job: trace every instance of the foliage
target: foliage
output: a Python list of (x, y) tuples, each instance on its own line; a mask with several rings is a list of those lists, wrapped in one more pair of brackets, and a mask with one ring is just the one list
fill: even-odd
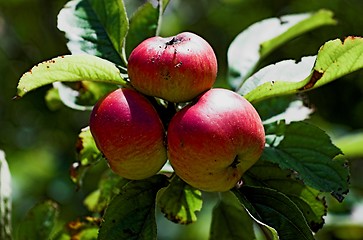
[[(363, 40), (359, 37), (348, 37), (343, 41), (336, 39), (324, 43), (314, 56), (307, 56), (298, 61), (286, 60), (258, 69), (260, 62), (275, 50), (294, 38), (319, 27), (336, 23), (330, 11), (322, 10), (314, 13), (298, 14), (264, 20), (249, 27), (235, 38), (228, 49), (228, 81), (231, 87), (255, 105), (264, 121), (267, 145), (261, 158), (242, 178), (243, 185), (225, 193), (219, 193), (219, 200), (213, 211), (210, 239), (237, 238), (255, 239), (257, 233), (254, 226), (268, 239), (314, 239), (313, 233), (325, 226), (323, 218), (328, 211), (324, 194), (329, 194), (341, 203), (348, 192), (349, 171), (340, 149), (335, 146), (328, 135), (316, 126), (305, 121), (309, 113), (296, 120), (290, 121), (285, 113), (289, 110), (299, 108), (291, 102), (302, 103), (294, 94), (312, 90), (363, 68)], [(123, 1), (72, 0), (68, 2), (58, 15), (58, 28), (65, 33), (71, 55), (62, 56), (45, 61), (34, 67), (20, 78), (16, 96), (20, 98), (28, 92), (51, 83), (54, 88), (48, 91), (49, 101), (59, 101), (76, 110), (89, 110), (95, 100), (116, 87), (127, 86), (127, 55), (141, 40), (159, 33), (162, 16), (169, 1), (158, 1), (157, 6), (146, 1), (130, 16)], [(84, 219), (68, 223), (68, 227), (54, 234), (54, 227), (57, 221), (58, 206), (50, 201), (39, 204), (32, 209), (19, 227), (19, 239), (48, 239), (53, 233), (57, 240), (81, 236), (87, 239), (157, 239), (157, 229), (154, 210), (158, 206), (168, 219), (181, 224), (189, 224), (197, 221), (197, 212), (201, 210), (203, 201), (202, 193), (185, 183), (169, 170), (142, 181), (128, 181), (106, 171), (99, 181), (98, 188), (85, 199), (90, 215)], [(96, 146), (89, 131), (86, 127), (80, 133), (77, 148), (78, 161), (72, 164), (71, 179), (81, 188), (87, 170), (98, 164), (102, 157)], [(58, 82), (81, 82), (82, 87), (76, 87)], [(260, 34), (267, 26), (273, 26), (273, 31)], [(269, 112), (263, 111), (268, 104)], [(88, 93), (94, 97), (85, 97)]]

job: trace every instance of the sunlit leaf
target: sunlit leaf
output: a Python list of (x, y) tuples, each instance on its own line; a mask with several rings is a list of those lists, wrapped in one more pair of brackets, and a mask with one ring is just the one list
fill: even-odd
[(125, 64), (121, 57), (122, 55), (122, 47), (128, 28), (128, 21), (125, 10), (123, 5), (123, 1), (112, 0), (108, 1), (104, 0), (73, 0), (68, 2), (60, 12), (58, 16), (58, 28), (62, 31), (64, 31), (68, 40), (67, 45), (72, 54), (76, 54), (85, 53), (103, 58), (118, 64)]
[(334, 144), (338, 146), (341, 149), (345, 156), (350, 158), (361, 157), (363, 156), (363, 132), (359, 131), (360, 132), (353, 132), (339, 137), (335, 139), (334, 140)]
[(155, 216), (155, 200), (157, 192), (168, 183), (167, 178), (163, 175), (156, 175), (152, 177), (144, 180), (130, 182), (122, 188), (120, 194), (114, 197), (106, 210), (103, 222), (102, 222), (98, 238), (100, 240), (139, 239), (156, 239), (157, 235), (157, 230)]
[(164, 214), (166, 218), (176, 223), (183, 224), (189, 224), (197, 221), (197, 217), (196, 212), (200, 211), (202, 207), (202, 195), (200, 190), (194, 188), (187, 184), (177, 176), (174, 176), (171, 181), (169, 185), (165, 188), (161, 189), (158, 195), (158, 199), (157, 203), (161, 210)]
[(248, 99), (252, 102), (256, 101), (252, 94), (256, 94), (257, 89), (261, 89), (263, 85), (265, 92), (261, 92), (269, 95), (275, 94), (275, 96), (284, 95), (280, 93), (289, 94), (296, 93), (296, 89), (302, 86), (301, 81), (309, 77), (314, 66), (316, 60), (316, 56), (311, 56), (307, 57), (303, 57), (299, 63), (294, 60), (286, 60), (267, 66), (263, 68), (253, 75), (246, 80), (242, 86), (237, 92), (242, 95)]
[(276, 163), (283, 169), (290, 169), (296, 171), (299, 178), (303, 180), (305, 184), (321, 191), (331, 193), (337, 200), (342, 201), (345, 195), (348, 191), (348, 186), (349, 172), (344, 159), (336, 158), (341, 152), (331, 141), (329, 136), (319, 128), (305, 122), (294, 122), (288, 125), (281, 122), (278, 124), (271, 124), (266, 126), (266, 139), (269, 146), (265, 148), (261, 159)]
[(328, 41), (320, 48), (316, 57), (304, 57), (301, 62), (297, 63), (291, 60), (282, 61), (274, 65), (267, 66), (259, 71), (254, 75), (247, 79), (238, 92), (253, 103), (265, 99), (282, 95), (293, 94), (311, 90), (363, 68), (363, 38), (357, 37), (348, 37), (343, 42), (339, 39)]
[(12, 240), (12, 224), (11, 220), (12, 208), (12, 199), (11, 195), (12, 191), (11, 186), (11, 176), (9, 168), (7, 162), (5, 158), (5, 153), (0, 149), (0, 239), (5, 240)]
[(228, 62), (230, 75), (228, 80), (233, 88), (239, 89), (242, 83), (255, 71), (256, 67), (260, 61), (278, 47), (292, 39), (306, 32), (325, 25), (335, 24), (336, 22), (333, 18), (333, 13), (326, 10), (321, 10), (314, 13), (309, 13), (289, 15), (283, 16), (279, 18), (274, 18), (263, 20), (252, 25), (236, 37), (231, 44), (228, 50)]
[(25, 218), (20, 224), (17, 229), (18, 237), (17, 239), (31, 240), (36, 239), (51, 239), (51, 234), (56, 224), (57, 218), (59, 214), (59, 209), (58, 205), (54, 202), (49, 200), (44, 202), (39, 203), (29, 210)]
[(119, 69), (112, 63), (108, 61), (92, 55), (80, 54), (82, 55), (66, 55), (42, 62), (35, 66), (21, 77), (17, 89), (17, 96), (21, 97), (30, 91), (43, 86), (49, 84), (59, 81), (67, 82), (88, 81), (103, 82), (115, 84), (125, 85), (126, 83), (120, 75)]
[(74, 162), (71, 168), (71, 172), (70, 173), (72, 181), (80, 187), (82, 184), (83, 179), (88, 169), (99, 161), (102, 157), (102, 153), (98, 149), (91, 133), (89, 127), (84, 127), (78, 137), (77, 143), (76, 144), (77, 162)]
[(304, 216), (296, 205), (285, 195), (275, 190), (264, 187), (258, 187), (244, 186), (239, 189), (233, 189), (233, 192), (239, 200), (249, 212), (253, 216), (260, 221), (274, 228), (277, 232), (279, 236), (279, 239), (309, 239), (313, 240), (314, 238), (310, 229), (305, 220)]
[(137, 10), (130, 19), (130, 26), (128, 34), (126, 40), (126, 51), (127, 57), (135, 47), (144, 40), (148, 38), (152, 37), (158, 34), (159, 28), (161, 23), (162, 15), (169, 1), (170, 0), (159, 0), (157, 6), (154, 5), (147, 1), (139, 8)]
[(269, 123), (278, 121), (283, 120), (288, 123), (295, 121), (302, 121), (308, 119), (313, 111), (314, 110), (304, 105), (304, 100), (294, 95), (285, 95), (287, 96), (282, 96), (269, 99), (269, 101), (265, 101), (257, 102), (254, 106), (258, 112), (264, 124), (268, 124)]
[(300, 181), (294, 178), (294, 173), (288, 170), (282, 170), (277, 165), (262, 161), (258, 161), (244, 176), (243, 181), (245, 185), (260, 186), (266, 186), (284, 194), (293, 201), (303, 214), (312, 231), (316, 232), (323, 227), (324, 222), (323, 218), (326, 214), (327, 208), (326, 203), (320, 195), (320, 191), (307, 186)]
[(221, 199), (214, 208), (212, 214), (212, 220), (210, 230), (210, 240), (231, 239), (255, 239), (255, 235), (253, 227), (253, 221), (249, 215), (233, 194), (230, 192), (224, 192), (220, 194)]

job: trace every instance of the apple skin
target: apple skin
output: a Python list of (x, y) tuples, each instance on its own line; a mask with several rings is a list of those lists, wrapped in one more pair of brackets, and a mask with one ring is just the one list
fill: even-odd
[(90, 118), (90, 129), (98, 148), (104, 155), (107, 160), (110, 167), (115, 173), (127, 179), (138, 180), (152, 176), (158, 172), (166, 162), (167, 156), (165, 144), (165, 131), (162, 123), (154, 107), (144, 96), (132, 89), (120, 88), (110, 93), (98, 101), (93, 108)]
[(136, 47), (131, 53), (128, 60), (128, 73), (131, 84), (135, 89), (146, 95), (158, 97), (171, 102), (186, 102), (191, 100), (212, 87), (216, 79), (217, 73), (217, 60), (214, 52), (209, 43), (199, 36), (193, 33), (188, 32), (184, 32), (174, 36), (164, 38), (157, 36), (145, 40)]
[(254, 108), (246, 99), (234, 92), (226, 89), (220, 89), (216, 88), (208, 91), (198, 97), (195, 102), (188, 105), (175, 114), (170, 123), (167, 131), (168, 153), (169, 160), (177, 175), (190, 185), (201, 190), (212, 192), (221, 191), (219, 192), (227, 191), (234, 187), (242, 177), (243, 173), (253, 165), (260, 157), (263, 151), (265, 143), (265, 135), (263, 125), (258, 113)]

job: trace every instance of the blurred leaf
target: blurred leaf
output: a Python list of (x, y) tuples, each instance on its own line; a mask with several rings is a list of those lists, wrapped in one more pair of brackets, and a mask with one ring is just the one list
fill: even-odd
[(248, 211), (258, 220), (274, 228), (277, 232), (279, 236), (279, 239), (314, 239), (311, 231), (305, 220), (304, 216), (295, 204), (285, 195), (275, 190), (264, 187), (258, 187), (244, 186), (239, 189), (233, 189), (232, 191)]
[(12, 199), (11, 195), (12, 191), (11, 186), (11, 176), (9, 168), (7, 162), (5, 158), (5, 153), (0, 149), (0, 239), (5, 240), (12, 240), (12, 224), (11, 220), (12, 210)]
[(78, 220), (67, 223), (66, 227), (61, 231), (53, 238), (51, 239), (56, 240), (77, 240), (75, 239), (84, 240), (96, 240), (98, 235), (100, 220), (99, 218), (85, 217), (86, 218), (78, 219)]
[(157, 192), (168, 183), (167, 178), (163, 175), (156, 175), (152, 177), (144, 180), (130, 182), (122, 188), (120, 194), (114, 197), (106, 210), (104, 217), (104, 220), (101, 225), (98, 238), (99, 240), (140, 239), (156, 239), (157, 235), (157, 229), (155, 217), (155, 200)]
[(133, 15), (130, 20), (130, 26), (128, 34), (126, 40), (126, 53), (128, 57), (132, 50), (145, 39), (155, 36), (158, 32), (161, 23), (162, 15), (169, 1), (170, 0), (159, 0), (157, 6), (155, 7), (149, 2), (147, 1), (140, 7), (137, 10)]
[(50, 88), (47, 92), (45, 96), (45, 100), (48, 108), (53, 111), (54, 111), (64, 106), (62, 102), (61, 98), (59, 94), (58, 89), (54, 88)]
[(252, 102), (256, 102), (265, 99), (277, 96), (296, 93), (311, 90), (363, 68), (363, 38), (357, 37), (347, 37), (343, 42), (339, 39), (328, 41), (319, 49), (314, 65), (308, 75), (308, 67), (313, 65), (314, 57), (304, 57), (301, 62), (297, 63), (290, 60), (280, 62), (274, 65), (267, 66), (246, 80), (239, 91), (239, 93)]
[(54, 202), (49, 200), (44, 202), (39, 203), (29, 210), (25, 218), (20, 224), (17, 229), (18, 235), (18, 239), (24, 240), (45, 239), (51, 239), (51, 234), (56, 223), (59, 212), (58, 205)]
[(323, 227), (324, 221), (323, 216), (326, 215), (327, 208), (325, 200), (320, 195), (320, 191), (307, 186), (300, 181), (293, 178), (293, 172), (280, 169), (277, 165), (259, 160), (244, 176), (243, 181), (245, 185), (259, 186), (262, 187), (264, 186), (278, 191), (286, 195), (293, 202), (294, 202), (303, 214), (312, 231), (316, 232)]
[(338, 138), (334, 139), (334, 144), (335, 144), (341, 149), (343, 153), (346, 157), (351, 158), (362, 157), (363, 155), (363, 132), (355, 132), (344, 135)]
[(115, 63), (125, 65), (125, 60), (121, 60), (122, 52), (122, 48), (128, 28), (128, 21), (125, 10), (123, 5), (123, 1), (112, 0), (108, 1), (104, 0), (72, 0), (67, 3), (59, 13), (58, 18), (58, 28), (66, 33), (66, 37), (69, 41), (67, 45), (72, 54), (76, 54), (85, 53), (103, 58)]
[(113, 63), (95, 56), (82, 54), (83, 55), (68, 55), (59, 57), (45, 61), (35, 66), (21, 77), (17, 89), (17, 97), (21, 97), (30, 91), (45, 85), (60, 81), (67, 82), (86, 81), (105, 82), (115, 84), (125, 85), (126, 83), (120, 75), (120, 71)]
[(98, 162), (102, 157), (102, 153), (98, 149), (91, 133), (89, 127), (84, 127), (86, 128), (81, 129), (81, 133), (79, 134), (78, 139), (76, 144), (77, 156), (78, 161), (73, 163), (71, 169), (71, 173), (70, 173), (72, 181), (80, 187), (82, 184), (83, 179), (85, 174), (90, 167)]
[(158, 194), (157, 204), (161, 210), (164, 214), (166, 218), (173, 222), (181, 224), (189, 224), (197, 221), (196, 212), (200, 211), (202, 207), (202, 196), (201, 191), (192, 187), (175, 175), (174, 175), (170, 183), (167, 187), (160, 190)]
[(317, 127), (305, 122), (294, 122), (288, 125), (282, 122), (271, 124), (266, 126), (266, 141), (269, 146), (266, 146), (261, 159), (276, 163), (283, 169), (290, 169), (296, 171), (299, 178), (303, 180), (305, 184), (321, 191), (331, 193), (337, 200), (342, 201), (348, 190), (349, 171), (345, 163), (345, 159), (334, 158), (342, 152), (331, 142), (327, 134)]
[(115, 195), (119, 194), (123, 186), (125, 186), (130, 180), (121, 177), (114, 173), (110, 170), (107, 170), (102, 176), (98, 185), (98, 189), (93, 192), (89, 195), (88, 195), (84, 201), (85, 204), (90, 211), (100, 213), (106, 209), (111, 200)]
[(212, 220), (210, 230), (210, 240), (231, 239), (255, 239), (255, 235), (253, 227), (253, 221), (249, 215), (236, 198), (231, 192), (224, 192), (220, 193), (221, 199), (214, 208), (212, 214)]
[(231, 44), (228, 50), (228, 62), (230, 74), (229, 81), (232, 87), (238, 90), (244, 81), (254, 72), (256, 67), (260, 61), (278, 47), (292, 39), (306, 32), (325, 25), (335, 24), (336, 22), (333, 18), (333, 12), (325, 10), (321, 10), (314, 13), (296, 14), (283, 16), (279, 18), (266, 19), (252, 25), (236, 37)]

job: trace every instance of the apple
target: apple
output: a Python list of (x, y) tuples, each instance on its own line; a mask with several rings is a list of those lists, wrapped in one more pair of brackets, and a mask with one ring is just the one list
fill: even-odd
[(216, 79), (217, 71), (217, 60), (214, 51), (207, 41), (194, 33), (184, 32), (174, 36), (165, 38), (157, 36), (149, 38), (140, 43), (131, 53), (128, 60), (128, 73), (131, 85), (137, 90), (146, 95), (158, 97), (171, 102), (186, 102), (191, 100), (212, 87)]
[(162, 167), (166, 161), (167, 157), (165, 143), (165, 130), (156, 110), (150, 102), (143, 95), (132, 89), (120, 88), (110, 93), (98, 101), (95, 105), (90, 116), (90, 129), (97, 146), (106, 158), (111, 169), (116, 173), (125, 178), (135, 180), (143, 179), (151, 176), (157, 173)]
[(182, 179), (190, 185), (204, 191), (227, 191), (234, 187), (240, 180), (244, 172), (250, 168), (260, 157), (264, 148), (265, 142), (264, 128), (258, 113), (252, 105), (246, 99), (234, 92), (226, 89), (215, 88), (208, 91), (199, 96), (195, 101), (186, 106), (174, 115), (170, 122), (167, 133), (168, 154), (169, 160), (176, 174)]

